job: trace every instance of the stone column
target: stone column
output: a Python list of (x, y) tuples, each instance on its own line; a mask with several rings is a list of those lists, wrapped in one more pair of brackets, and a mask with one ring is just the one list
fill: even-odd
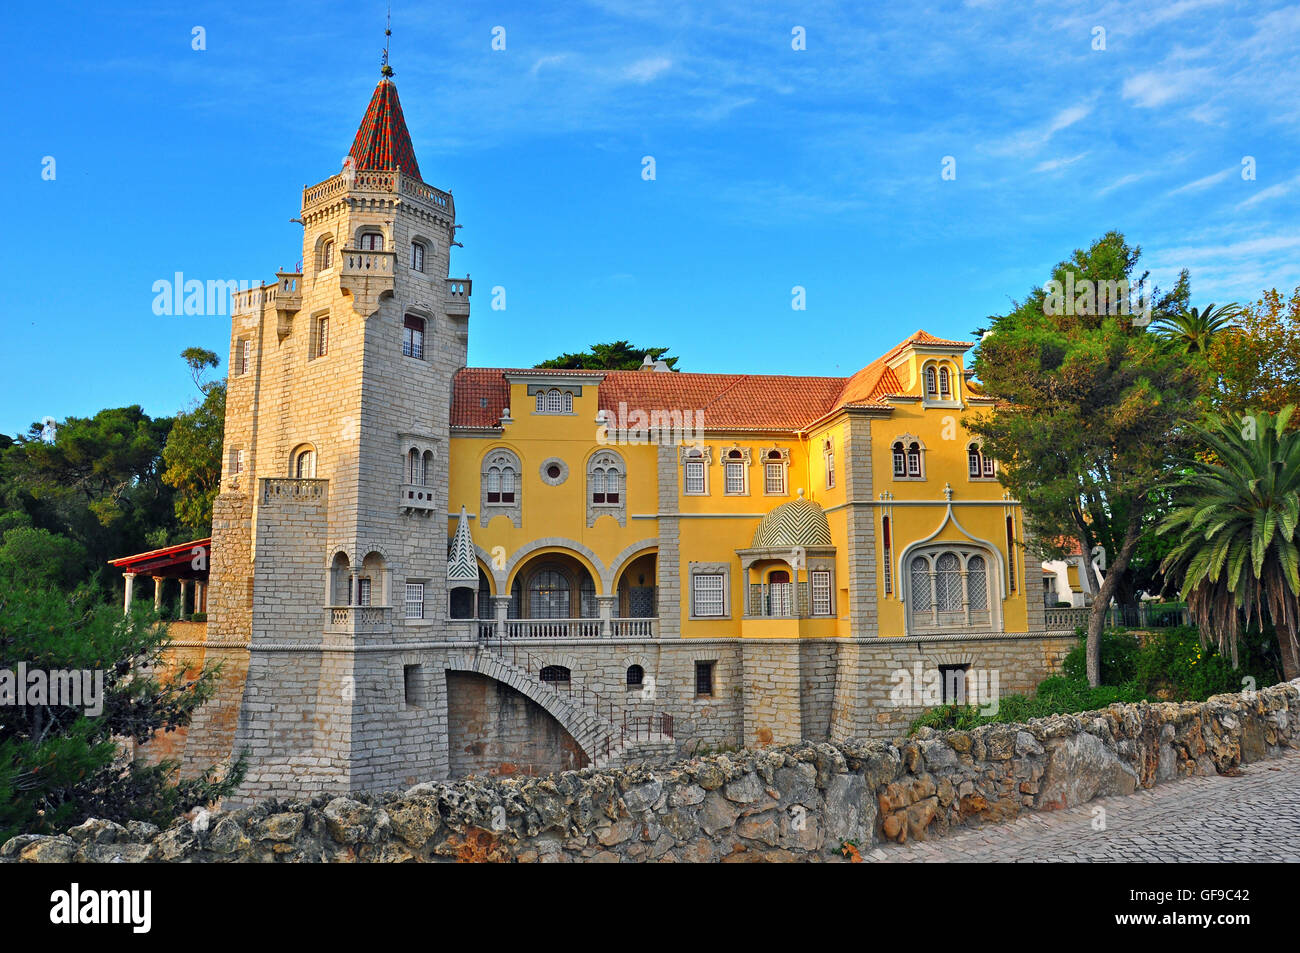
[[(180, 597), (179, 614), (182, 619), (187, 613), (187, 603), (190, 592), (193, 586), (194, 580), (182, 579), (179, 581), (180, 589)], [(191, 608), (190, 612), (197, 611)]]
[(199, 613), (206, 613), (207, 583), (202, 580), (195, 580), (194, 612)]
[(125, 586), (124, 599), (124, 615), (129, 614), (133, 597), (134, 582), (136, 574), (132, 572), (123, 573)]
[(601, 625), (600, 638), (611, 638), (613, 634), (612, 622), (615, 604), (618, 598), (616, 594), (597, 595), (598, 609)]
[(506, 634), (506, 629), (508, 617), (508, 613), (511, 600), (510, 595), (502, 595), (491, 596), (496, 623), (496, 635), (500, 638), (504, 638)]
[(156, 611), (161, 610), (162, 603), (163, 585), (165, 577), (154, 576), (153, 579), (155, 584), (154, 599), (154, 607)]

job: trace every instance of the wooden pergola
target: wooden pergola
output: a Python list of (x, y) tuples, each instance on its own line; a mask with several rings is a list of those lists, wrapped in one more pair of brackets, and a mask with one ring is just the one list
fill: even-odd
[(187, 601), (192, 607), (189, 612), (206, 612), (207, 587), (211, 552), (211, 538), (207, 537), (109, 561), (109, 564), (121, 570), (125, 579), (124, 613), (129, 612), (134, 593), (135, 577), (141, 574), (148, 574), (154, 580), (154, 604), (156, 609), (161, 609), (165, 582), (169, 579), (178, 579), (180, 590), (179, 616), (185, 617)]

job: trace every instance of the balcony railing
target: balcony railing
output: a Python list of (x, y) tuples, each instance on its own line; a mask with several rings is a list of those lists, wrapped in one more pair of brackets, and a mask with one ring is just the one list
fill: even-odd
[(427, 185), (419, 180), (395, 170), (358, 170), (338, 174), (316, 185), (305, 188), (303, 192), (303, 208), (334, 198), (349, 190), (388, 193), (397, 193), (424, 201), (454, 219), (454, 205), (451, 194)]
[(435, 488), (416, 484), (404, 484), (400, 490), (400, 505), (406, 509), (424, 511), (436, 509)]
[(612, 622), (613, 637), (618, 638), (657, 638), (657, 618), (614, 618)]
[(323, 479), (265, 478), (261, 480), (262, 486), (262, 500), (263, 504), (278, 503), (318, 503), (323, 500), (328, 481)]
[(507, 639), (597, 639), (605, 637), (637, 639), (650, 639), (658, 637), (658, 618), (618, 618), (609, 620), (608, 633), (605, 628), (605, 621), (598, 618), (577, 619), (509, 619), (503, 623), (495, 620), (483, 619), (477, 620), (479, 638), (484, 640)]
[(368, 633), (383, 631), (388, 627), (392, 607), (384, 606), (354, 606), (332, 606), (325, 609), (325, 628), (331, 632)]

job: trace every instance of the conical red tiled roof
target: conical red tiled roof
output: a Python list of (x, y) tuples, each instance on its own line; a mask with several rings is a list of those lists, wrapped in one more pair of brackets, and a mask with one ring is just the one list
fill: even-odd
[(400, 104), (395, 84), (385, 76), (377, 86), (359, 128), (349, 153), (353, 159), (357, 170), (398, 170), (422, 180)]

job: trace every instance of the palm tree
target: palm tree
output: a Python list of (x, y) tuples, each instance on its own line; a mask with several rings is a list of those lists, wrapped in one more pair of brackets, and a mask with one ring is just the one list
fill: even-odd
[(1297, 549), (1297, 528), (1300, 523), (1300, 432), (1287, 432), (1286, 425), (1296, 408), (1292, 404), (1277, 414), (1263, 413), (1242, 419), (1214, 418), (1197, 430), (1198, 441), (1211, 454), (1185, 461), (1172, 486), (1178, 506), (1158, 529), (1158, 533), (1176, 533), (1177, 543), (1161, 564), (1162, 571), (1180, 587), (1205, 644), (1213, 632), (1220, 651), (1230, 651), (1235, 668), (1238, 660), (1237, 643), (1243, 627), (1262, 619), (1265, 608), (1273, 621), (1286, 680), (1300, 677), (1300, 644), (1296, 643), (1300, 619), (1300, 553)]
[(1207, 352), (1213, 336), (1233, 327), (1235, 319), (1242, 313), (1240, 307), (1232, 302), (1216, 309), (1212, 302), (1204, 311), (1194, 307), (1175, 314), (1162, 317), (1153, 322), (1153, 327), (1161, 338), (1175, 349), (1186, 354)]

